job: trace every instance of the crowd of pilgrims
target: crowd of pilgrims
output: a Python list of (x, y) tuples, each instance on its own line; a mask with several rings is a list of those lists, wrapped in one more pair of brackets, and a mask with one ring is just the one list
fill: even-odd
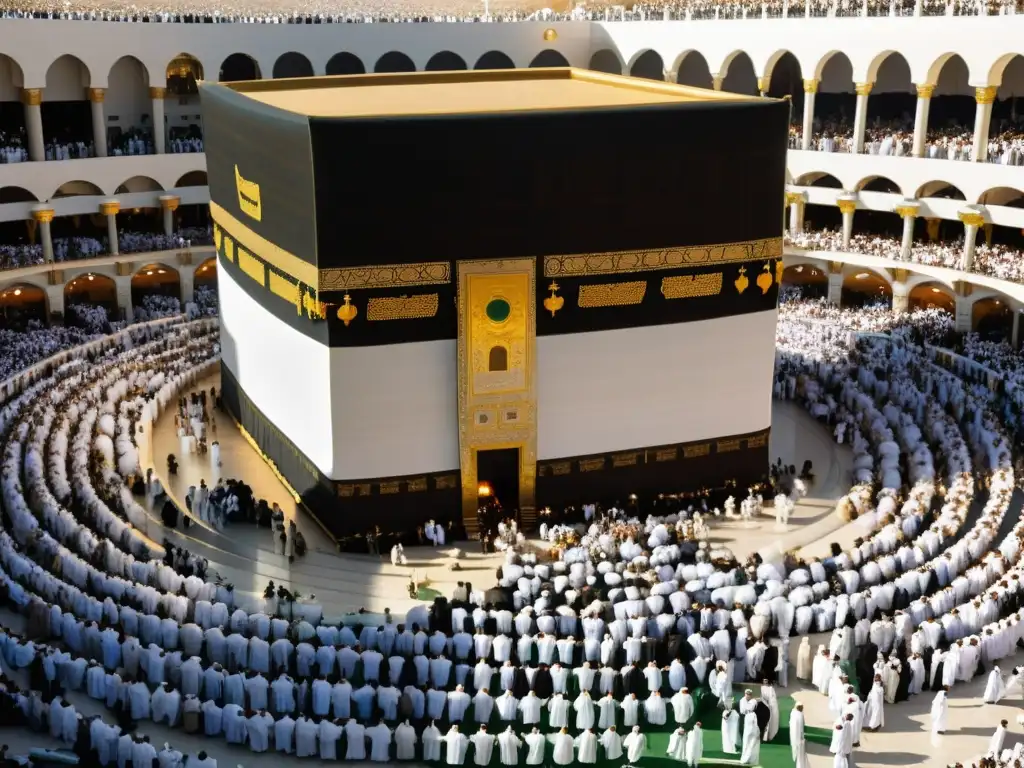
[[(765, 16), (772, 18), (841, 17), (874, 16), (914, 15), (915, 0), (683, 0), (637, 3), (628, 8), (607, 3), (576, 4), (572, 9), (556, 12), (546, 8), (541, 12), (515, 4), (491, 2), (485, 16), (478, 3), (467, 0), (433, 0), (427, 3), (397, 0), (345, 0), (339, 3), (322, 0), (297, 6), (279, 2), (255, 0), (211, 3), (191, 0), (168, 1), (141, 6), (112, 0), (76, 4), (73, 8), (53, 0), (5, 0), (0, 11), (0, 18), (22, 18), (163, 23), (234, 23), (269, 24), (376, 23), (414, 23), (513, 22), (540, 19), (556, 21), (588, 20), (595, 21), (649, 21), (707, 19), (734, 19)], [(922, 0), (920, 15), (945, 16), (1001, 15), (1024, 12), (1020, 0), (989, 0), (981, 4), (968, 0)]]
[[(892, 235), (855, 233), (851, 235), (848, 247), (843, 248), (842, 233), (834, 230), (825, 229), (818, 231), (806, 231), (796, 234), (787, 232), (785, 236), (788, 245), (809, 250), (857, 253), (902, 261), (902, 237)], [(983, 242), (976, 244), (972, 272), (1018, 283), (1024, 282), (1024, 252), (1007, 245), (995, 243), (990, 245)], [(964, 243), (962, 239), (954, 242), (929, 242), (915, 241), (911, 246), (909, 262), (963, 270)]]
[[(123, 254), (182, 249), (212, 244), (212, 232), (207, 226), (181, 228), (170, 237), (162, 233), (123, 231), (118, 232), (118, 251)], [(100, 257), (108, 253), (110, 247), (106, 237), (72, 236), (52, 238), (54, 261), (63, 262)], [(0, 270), (20, 268), (44, 263), (43, 247), (40, 243), (15, 245), (0, 245)]]
[[(905, 157), (913, 155), (914, 123), (911, 115), (901, 119), (887, 120), (876, 119), (866, 126), (864, 148), (865, 154)], [(943, 127), (929, 127), (926, 136), (924, 158), (941, 159), (971, 162), (974, 131), (973, 125), (950, 125)], [(1024, 132), (1019, 121), (1004, 120), (994, 126), (988, 142), (987, 162), (1003, 165), (1018, 166), (1024, 165)], [(810, 150), (826, 152), (854, 152), (854, 127), (852, 121), (842, 117), (815, 117)], [(793, 123), (790, 128), (790, 149), (802, 149), (802, 123)]]
[[(1019, 558), (1024, 524), (1008, 514), (1015, 482), (1014, 457), (1000, 418), (1022, 389), (994, 392), (967, 370), (943, 368), (921, 343), (947, 335), (949, 321), (934, 310), (900, 315), (878, 308), (855, 312), (794, 298), (779, 310), (776, 397), (799, 402), (853, 448), (855, 484), (839, 504), (839, 513), (860, 519), (865, 536), (827, 559), (735, 560), (729, 552), (702, 558), (688, 531), (687, 513), (635, 519), (623, 511), (594, 509), (553, 563), (509, 549), (492, 590), (461, 593), (411, 611), (400, 624), (357, 617), (341, 625), (285, 619), (264, 613), (260, 603), (210, 579), (188, 555), (158, 550), (136, 531), (146, 514), (129, 490), (140, 473), (138, 437), (217, 356), (216, 335), (209, 325), (177, 324), (127, 331), (132, 342), (114, 343), (5, 389), (2, 409), (0, 587), (27, 622), (25, 636), (3, 633), (0, 648), (9, 667), (29, 670), (31, 685), (11, 698), (26, 719), (104, 764), (157, 758), (156, 747), (131, 732), (135, 723), (153, 721), (237, 744), (331, 759), (409, 760), (540, 765), (642, 757), (650, 731), (670, 731), (669, 757), (694, 763), (704, 747), (700, 718), (722, 717), (723, 748), (756, 765), (761, 741), (780, 728), (774, 683), (788, 684), (790, 634), (804, 636), (796, 654), (796, 674), (821, 690), (837, 720), (831, 747), (839, 767), (847, 764), (864, 731), (884, 727), (884, 706), (933, 690), (932, 730), (948, 728), (947, 691), (989, 669), (989, 700), (1019, 688), (1019, 672), (1004, 681), (995, 666), (1024, 638)], [(78, 690), (110, 707), (113, 718), (84, 719), (72, 702)], [(794, 761), (807, 765), (800, 709), (790, 719)], [(968, 341), (964, 349), (991, 365), (1003, 350)], [(831, 631), (830, 642), (813, 654), (806, 634)], [(758, 696), (733, 697), (734, 684), (763, 683)], [(999, 372), (1022, 382), (1019, 363), (1004, 362)], [(183, 757), (165, 748), (170, 768)], [(705, 696), (723, 710), (706, 713)], [(885, 330), (889, 338), (856, 336)]]

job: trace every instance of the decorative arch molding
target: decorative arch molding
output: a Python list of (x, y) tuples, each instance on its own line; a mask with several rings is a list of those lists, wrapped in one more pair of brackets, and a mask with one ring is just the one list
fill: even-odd
[(845, 58), (852, 66), (852, 62), (847, 54), (841, 50), (834, 49), (829, 51), (820, 57), (812, 70), (814, 79), (820, 82), (823, 79), (825, 68), (831, 60), (838, 56)]
[(736, 49), (726, 55), (717, 71), (712, 73), (724, 78), (728, 73), (735, 60), (742, 55), (745, 56), (753, 63), (753, 59), (743, 49)]
[[(59, 84), (52, 81), (51, 77), (55, 78), (60, 77), (60, 65), (74, 66), (81, 81), (65, 85), (82, 88), (82, 100), (85, 100), (85, 93), (84, 89), (92, 87), (100, 87), (98, 83), (94, 83), (94, 76), (88, 65), (79, 57), (69, 53), (56, 56), (47, 66), (45, 70), (45, 88), (52, 90)], [(44, 101), (46, 99), (44, 90)]]
[(894, 49), (889, 49), (876, 54), (872, 57), (862, 75), (856, 63), (854, 61), (854, 78), (855, 82), (863, 82), (874, 83), (877, 81), (879, 70), (886, 61), (894, 56), (899, 56), (905, 63), (906, 60), (900, 52)]
[(165, 270), (166, 273), (170, 274), (177, 279), (180, 279), (180, 273), (178, 268), (161, 262), (141, 262), (132, 274), (133, 278), (141, 276), (148, 272), (155, 272), (161, 269)]
[(1019, 56), (1023, 55), (1018, 52), (1014, 52), (1005, 54), (997, 58), (988, 69), (986, 85), (997, 86), (1001, 85), (1006, 68)]
[(787, 54), (793, 56), (802, 71), (804, 67), (803, 63), (795, 52), (785, 49), (779, 49), (770, 55), (765, 63), (761, 75), (770, 81), (772, 75), (775, 67)]
[(897, 282), (894, 277), (891, 269), (880, 267), (871, 267), (848, 263), (844, 263), (842, 271), (844, 282), (851, 278), (856, 278), (858, 274), (868, 273), (878, 278), (887, 284), (891, 290), (894, 283)]
[(918, 84), (937, 84), (944, 68), (953, 58), (960, 58), (964, 63), (967, 68), (969, 80), (971, 77), (971, 73), (970, 66), (966, 59), (956, 52), (952, 51), (943, 54), (934, 60), (928, 68), (922, 83)]
[[(904, 192), (902, 188), (896, 181), (889, 177), (879, 174), (875, 174), (861, 178), (854, 187), (857, 192), (864, 191), (873, 192), (877, 194), (897, 194), (903, 196)], [(896, 188), (896, 192), (892, 192), (888, 190), (883, 191), (875, 190), (866, 190), (867, 187), (875, 182), (887, 182)]]
[(931, 284), (941, 287), (955, 298), (956, 294), (955, 286), (953, 281), (933, 275), (917, 273), (916, 272), (911, 274), (903, 284), (908, 291)]

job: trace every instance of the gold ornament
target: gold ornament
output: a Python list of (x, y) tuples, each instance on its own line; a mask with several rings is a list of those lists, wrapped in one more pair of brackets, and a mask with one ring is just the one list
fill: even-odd
[(557, 40), (558, 36), (557, 32), (553, 29), (549, 28), (543, 32), (543, 40), (547, 42), (552, 42)]
[(746, 267), (739, 267), (739, 276), (734, 282), (737, 291), (740, 295), (746, 290), (749, 285), (749, 280), (746, 276)]
[(346, 293), (343, 298), (344, 303), (337, 311), (337, 318), (342, 321), (346, 327), (355, 319), (358, 314), (358, 310), (357, 307), (351, 304), (350, 295)]
[(783, 280), (784, 268), (784, 264), (782, 259), (779, 259), (776, 265), (776, 281), (780, 286)]
[(552, 317), (564, 306), (564, 298), (556, 294), (560, 287), (554, 280), (549, 286), (550, 296), (544, 299), (543, 304), (545, 308), (551, 313)]
[(762, 294), (766, 294), (772, 285), (773, 281), (772, 275), (770, 269), (770, 263), (765, 262), (762, 273), (759, 274), (756, 281), (757, 286), (762, 289)]

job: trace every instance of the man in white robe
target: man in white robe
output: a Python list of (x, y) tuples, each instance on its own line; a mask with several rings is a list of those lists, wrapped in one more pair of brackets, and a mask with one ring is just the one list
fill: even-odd
[(940, 735), (945, 733), (948, 722), (948, 702), (947, 698), (948, 688), (944, 687), (936, 693), (931, 706), (931, 730), (933, 735)]
[(679, 725), (684, 725), (693, 717), (694, 711), (694, 705), (692, 697), (685, 687), (674, 694), (670, 701), (673, 709), (674, 720)]
[(804, 731), (805, 725), (805, 717), (803, 711), (803, 704), (798, 703), (792, 711), (790, 717), (789, 725), (792, 757), (795, 768), (810, 768), (810, 763), (807, 755)]
[(834, 755), (833, 768), (847, 768), (848, 764), (844, 748), (844, 726), (841, 724), (836, 724), (833, 730), (829, 751)]
[(1005, 686), (998, 666), (993, 666), (988, 678), (983, 697), (984, 703), (997, 704), (1005, 694)]
[(639, 726), (634, 726), (632, 730), (624, 739), (622, 745), (626, 752), (627, 760), (632, 764), (636, 764), (645, 753), (647, 743), (645, 734), (641, 733)]
[(601, 745), (604, 750), (605, 760), (616, 760), (620, 758), (622, 754), (622, 738), (618, 733), (615, 726), (611, 726), (603, 732), (599, 740)]
[(394, 736), (396, 747), (396, 759), (401, 760), (411, 760), (415, 759), (415, 746), (417, 742), (417, 738), (416, 731), (407, 720), (397, 726)]
[(503, 765), (514, 766), (518, 765), (519, 759), (519, 749), (524, 745), (522, 741), (513, 730), (512, 726), (508, 726), (505, 731), (498, 735), (497, 740), (500, 760)]
[(595, 764), (597, 761), (597, 754), (598, 738), (591, 728), (588, 728), (578, 735), (574, 742), (577, 752), (577, 761), (582, 764)]
[(648, 723), (652, 725), (664, 725), (666, 722), (666, 709), (664, 700), (659, 691), (655, 691), (644, 702), (645, 715)]
[(1008, 720), (1002, 720), (991, 737), (987, 754), (993, 758), (998, 759), (1002, 753), (1008, 725)]
[(465, 759), (469, 741), (465, 734), (461, 733), (458, 725), (452, 725), (451, 730), (442, 738), (446, 745), (445, 754), (445, 762), (449, 765), (462, 765)]
[(553, 746), (552, 761), (557, 765), (570, 765), (574, 760), (574, 740), (572, 736), (568, 734), (567, 728), (563, 727), (558, 733), (552, 734), (548, 737)]
[(875, 731), (884, 726), (884, 709), (885, 705), (884, 686), (880, 675), (876, 675), (871, 689), (865, 702), (862, 728), (871, 731)]
[(370, 739), (371, 749), (370, 760), (376, 762), (388, 762), (390, 758), (389, 754), (392, 735), (390, 729), (382, 722), (377, 723), (379, 724), (366, 729), (365, 736)]
[(703, 753), (703, 731), (701, 722), (697, 721), (687, 736), (686, 745), (686, 753), (685, 760), (691, 766), (695, 768), (699, 766)]
[(723, 752), (727, 754), (736, 754), (739, 737), (740, 717), (736, 710), (730, 708), (723, 711), (722, 720), (722, 731)]
[(678, 727), (671, 735), (669, 740), (666, 754), (672, 759), (680, 761), (685, 761), (686, 757), (686, 732), (684, 728)]
[(273, 717), (263, 710), (253, 715), (247, 720), (246, 727), (250, 748), (254, 752), (265, 752), (269, 749), (270, 743), (270, 730), (274, 723)]
[(441, 745), (443, 741), (443, 737), (433, 721), (431, 721), (430, 725), (425, 728), (421, 736), (421, 740), (423, 745), (423, 761), (434, 762), (441, 760)]
[(346, 751), (345, 760), (366, 760), (366, 728), (354, 718), (350, 718), (343, 728), (346, 740)]
[(495, 741), (495, 737), (487, 731), (486, 725), (481, 725), (479, 731), (469, 738), (474, 748), (474, 763), (479, 766), (485, 766), (489, 764)]
[(535, 726), (531, 732), (524, 737), (527, 748), (526, 765), (541, 765), (544, 763), (547, 740), (539, 731)]
[(761, 700), (768, 706), (770, 714), (769, 720), (764, 733), (764, 741), (771, 741), (778, 732), (780, 724), (779, 704), (775, 690), (768, 680), (763, 680), (761, 690)]
[(318, 751), (318, 741), (319, 729), (317, 724), (304, 717), (298, 717), (296, 721), (294, 734), (295, 740), (295, 753), (297, 757), (308, 757), (317, 755)]
[(745, 715), (744, 722), (743, 745), (740, 762), (745, 765), (755, 765), (759, 763), (759, 758), (761, 735), (756, 715), (752, 710)]

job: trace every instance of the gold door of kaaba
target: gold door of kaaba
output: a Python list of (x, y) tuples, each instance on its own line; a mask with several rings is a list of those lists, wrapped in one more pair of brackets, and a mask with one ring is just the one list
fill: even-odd
[(535, 258), (521, 258), (496, 261), (464, 261), (457, 264), (459, 428), (464, 523), (470, 536), (477, 532), (476, 512), (480, 501), (478, 469), (478, 455), (485, 450), (518, 449), (518, 499), (501, 501), (506, 508), (518, 507), (524, 517), (532, 517), (535, 500), (536, 459), (536, 363)]

